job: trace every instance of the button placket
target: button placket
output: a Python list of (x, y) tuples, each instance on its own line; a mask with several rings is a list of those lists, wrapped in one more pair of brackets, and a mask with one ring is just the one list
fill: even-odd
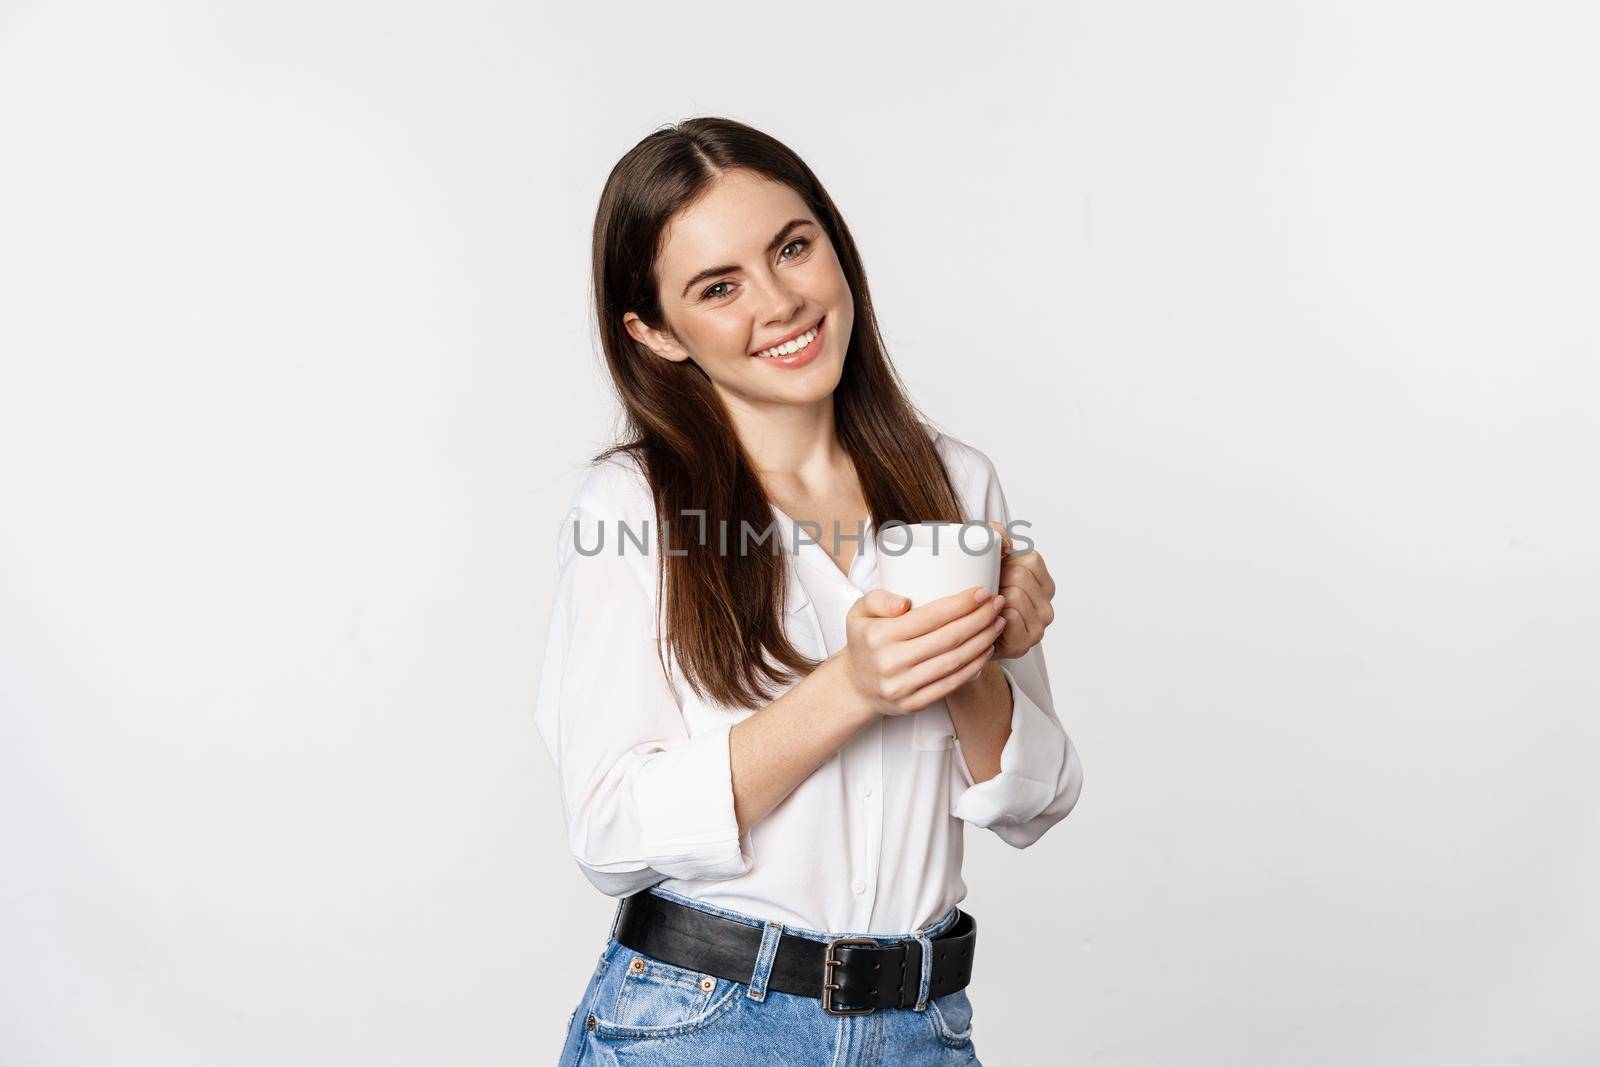
[(858, 879), (861, 888), (851, 885), (858, 899), (857, 929), (870, 928), (881, 870), (884, 808), (881, 797), (881, 789), (887, 717), (880, 717), (872, 727), (870, 737), (862, 747), (873, 754), (862, 761), (874, 769), (870, 775), (864, 768), (856, 790), (861, 798), (857, 805), (865, 828), (865, 864)]
[[(851, 819), (846, 836), (848, 867), (843, 873), (854, 901), (852, 929), (869, 929), (881, 871), (884, 811), (883, 786), (886, 717), (880, 717), (841, 750), (839, 772), (846, 790), (854, 789), (857, 798), (850, 803), (855, 817)], [(852, 599), (877, 587), (876, 527), (870, 520), (847, 573), (840, 570), (821, 545), (804, 544), (795, 552), (789, 552), (787, 539), (784, 544), (792, 582), (803, 588), (810, 582), (822, 581), (838, 587), (841, 593), (850, 592)], [(793, 602), (790, 614), (804, 616), (810, 625), (817, 659), (830, 654), (815, 597), (806, 594), (803, 602)], [(774, 505), (774, 513), (787, 531), (792, 520)], [(812, 573), (802, 578), (801, 567), (809, 567)]]

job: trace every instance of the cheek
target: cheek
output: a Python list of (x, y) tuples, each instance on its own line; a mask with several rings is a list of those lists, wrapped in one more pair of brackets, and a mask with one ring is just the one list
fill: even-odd
[(694, 339), (694, 350), (704, 368), (711, 370), (720, 367), (724, 372), (741, 370), (748, 357), (747, 346), (752, 335), (748, 318), (730, 310), (723, 314), (706, 316), (697, 326)]
[(837, 302), (841, 300), (847, 302), (850, 292), (848, 282), (837, 259), (830, 248), (816, 258), (814, 272), (820, 285), (826, 289), (830, 298)]
[(839, 329), (836, 336), (842, 339), (847, 339), (853, 330), (854, 318), (853, 295), (847, 280), (835, 264), (830, 266), (830, 274), (827, 280), (827, 286), (819, 296), (819, 301), (833, 307), (835, 314), (835, 322)]
[(712, 343), (716, 354), (729, 360), (742, 360), (747, 358), (747, 346), (752, 335), (751, 326), (747, 319), (738, 315), (727, 315), (724, 320), (717, 323), (717, 327)]
[(841, 294), (847, 298), (850, 294), (850, 281), (845, 276), (845, 271), (831, 247), (818, 256), (818, 262), (819, 270), (827, 277), (827, 283), (835, 294)]

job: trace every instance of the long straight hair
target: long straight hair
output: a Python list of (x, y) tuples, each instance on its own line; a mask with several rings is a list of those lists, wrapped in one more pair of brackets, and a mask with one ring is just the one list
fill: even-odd
[[(962, 521), (960, 505), (942, 460), (896, 374), (881, 339), (858, 250), (840, 212), (810, 169), (792, 150), (767, 134), (725, 117), (697, 117), (654, 131), (630, 150), (612, 169), (601, 195), (593, 228), (592, 277), (600, 341), (623, 411), (623, 434), (593, 462), (624, 452), (634, 456), (650, 485), (656, 505), (657, 580), (663, 633), (685, 681), (696, 694), (730, 707), (754, 707), (771, 701), (776, 689), (817, 666), (788, 641), (782, 621), (785, 567), (774, 552), (727, 551), (705, 530), (766, 531), (775, 523), (771, 502), (709, 377), (692, 360), (668, 361), (633, 339), (623, 324), (630, 309), (652, 328), (666, 332), (655, 269), (664, 231), (675, 215), (698, 199), (723, 172), (741, 167), (794, 189), (828, 235), (853, 295), (854, 326), (833, 401), (836, 435), (853, 463), (876, 527), (888, 522)], [(686, 521), (690, 511), (704, 513), (704, 521)]]

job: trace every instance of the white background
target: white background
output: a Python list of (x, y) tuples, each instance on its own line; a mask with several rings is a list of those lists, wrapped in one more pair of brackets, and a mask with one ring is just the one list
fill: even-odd
[(21, 1065), (551, 1064), (613, 914), (566, 853), (552, 771), (530, 717), (553, 585), (555, 529), (588, 455), (608, 440), (611, 405), (592, 330), (586, 242), (600, 185), (615, 159), (657, 125), (704, 112), (742, 118), (792, 145), (831, 189), (862, 248), (891, 353), (929, 416), (990, 455), (1060, 584), (1047, 646), (1057, 704), (1087, 769), (1078, 810), (1024, 852), (969, 828), (967, 906), (984, 927), (973, 997), (978, 1051), (987, 1065), (1594, 1064), (1600, 612), (1597, 23), (1592, 4), (1109, 2), (1017, 6), (365, 4), (71, 4), (10, 1), (0, 12), (0, 1064)]

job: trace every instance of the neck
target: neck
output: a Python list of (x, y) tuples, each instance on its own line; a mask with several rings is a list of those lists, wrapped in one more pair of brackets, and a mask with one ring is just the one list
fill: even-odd
[(825, 482), (829, 473), (850, 460), (838, 440), (835, 427), (833, 398), (830, 394), (814, 404), (788, 404), (752, 405), (738, 398), (725, 398), (726, 407), (741, 443), (754, 464), (756, 472), (765, 478), (795, 479), (803, 483)]

